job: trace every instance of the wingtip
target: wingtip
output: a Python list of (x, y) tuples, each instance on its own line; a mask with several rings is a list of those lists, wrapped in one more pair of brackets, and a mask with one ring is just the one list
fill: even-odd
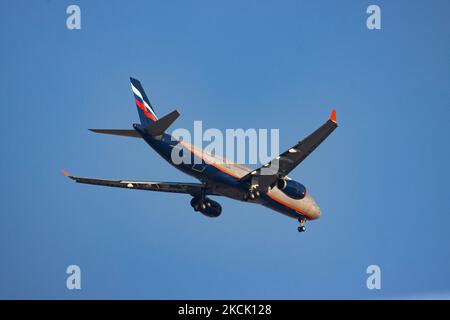
[(71, 177), (71, 175), (67, 173), (67, 171), (62, 168), (59, 170), (65, 175), (63, 176), (70, 177)]
[(334, 122), (335, 123), (337, 123), (336, 114), (336, 109), (333, 109), (331, 113), (330, 120)]

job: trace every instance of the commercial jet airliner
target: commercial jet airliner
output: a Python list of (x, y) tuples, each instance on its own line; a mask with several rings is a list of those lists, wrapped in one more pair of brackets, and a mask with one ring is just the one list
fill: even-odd
[[(221, 213), (222, 209), (220, 204), (209, 197), (212, 196), (223, 196), (242, 201), (260, 204), (299, 221), (298, 232), (305, 232), (305, 221), (318, 219), (321, 215), (321, 210), (303, 184), (286, 176), (311, 153), (337, 128), (336, 111), (332, 110), (330, 119), (310, 135), (287, 150), (268, 163), (257, 169), (252, 169), (241, 164), (232, 163), (225, 161), (220, 157), (206, 153), (202, 149), (174, 138), (164, 131), (181, 115), (176, 110), (159, 119), (156, 114), (141, 84), (137, 79), (130, 78), (135, 101), (140, 119), (140, 124), (133, 124), (133, 129), (89, 129), (96, 133), (115, 135), (137, 138), (141, 138), (167, 161), (183, 172), (198, 179), (200, 183), (165, 182), (155, 181), (109, 180), (74, 176), (61, 169), (65, 175), (76, 182), (97, 185), (133, 189), (188, 194), (192, 196), (190, 203), (194, 210), (199, 212), (208, 217), (218, 217)], [(172, 159), (173, 148), (182, 153), (184, 159), (186, 151), (191, 161), (180, 162)]]

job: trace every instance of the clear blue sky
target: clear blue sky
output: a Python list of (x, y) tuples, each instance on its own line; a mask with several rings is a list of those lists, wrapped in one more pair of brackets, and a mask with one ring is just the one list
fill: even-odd
[[(0, 243), (0, 298), (355, 298), (388, 298), (450, 295), (450, 207), (449, 203), (450, 73), (450, 2), (444, 1), (232, 1), (0, 1), (0, 122), (2, 153), (1, 160)], [(160, 116), (177, 107), (183, 114), (173, 127), (191, 128), (194, 120), (203, 120), (204, 128), (280, 128), (281, 150), (290, 146), (322, 124), (333, 107), (337, 109), (340, 126), (291, 176), (307, 185), (323, 210), (323, 219), (309, 223), (305, 234), (296, 233), (297, 221), (258, 206), (218, 198), (224, 209), (219, 219), (208, 219), (192, 211), (188, 196), (103, 188), (72, 183), (59, 173), (61, 167), (80, 175), (110, 178), (177, 181), (194, 181), (168, 165), (141, 140), (93, 135), (87, 127), (127, 128), (138, 119), (127, 77), (139, 77)], [(366, 7), (374, 2), (382, 8), (382, 31), (369, 31), (366, 27)], [(82, 291), (67, 291), (65, 270), (72, 263), (82, 267)], [(382, 267), (382, 291), (371, 291), (366, 288), (366, 267), (372, 263)], [(82, 30), (70, 32), (66, 27), (66, 7), (75, 2), (82, 10)]]

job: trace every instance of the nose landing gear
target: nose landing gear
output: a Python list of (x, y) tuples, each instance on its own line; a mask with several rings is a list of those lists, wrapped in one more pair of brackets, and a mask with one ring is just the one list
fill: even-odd
[(300, 226), (298, 228), (298, 232), (305, 232), (306, 230), (305, 225), (306, 219), (301, 217), (299, 218), (298, 219), (298, 220), (300, 224)]

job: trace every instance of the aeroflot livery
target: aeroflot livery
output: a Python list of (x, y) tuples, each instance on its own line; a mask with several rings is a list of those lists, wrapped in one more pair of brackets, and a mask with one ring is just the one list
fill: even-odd
[[(140, 82), (130, 77), (133, 92), (141, 123), (133, 125), (133, 129), (128, 130), (104, 129), (89, 129), (93, 132), (138, 138), (141, 138), (166, 160), (181, 171), (197, 179), (202, 183), (159, 182), (151, 181), (109, 180), (80, 177), (69, 175), (65, 170), (61, 170), (66, 176), (75, 181), (81, 183), (123, 188), (188, 194), (192, 196), (190, 203), (193, 208), (208, 217), (218, 217), (222, 210), (220, 204), (212, 200), (208, 196), (224, 196), (238, 200), (261, 204), (276, 211), (298, 220), (300, 224), (298, 228), (299, 233), (305, 231), (304, 223), (308, 220), (318, 219), (321, 215), (320, 208), (302, 184), (286, 176), (309, 155), (337, 127), (335, 110), (332, 111), (330, 119), (310, 135), (265, 165), (255, 170), (242, 165), (223, 161), (223, 159), (205, 152), (199, 148), (174, 138), (164, 131), (180, 116), (179, 111), (174, 111), (159, 119), (149, 101)], [(175, 164), (171, 157), (173, 148), (178, 148), (184, 160), (187, 152), (191, 160)]]

